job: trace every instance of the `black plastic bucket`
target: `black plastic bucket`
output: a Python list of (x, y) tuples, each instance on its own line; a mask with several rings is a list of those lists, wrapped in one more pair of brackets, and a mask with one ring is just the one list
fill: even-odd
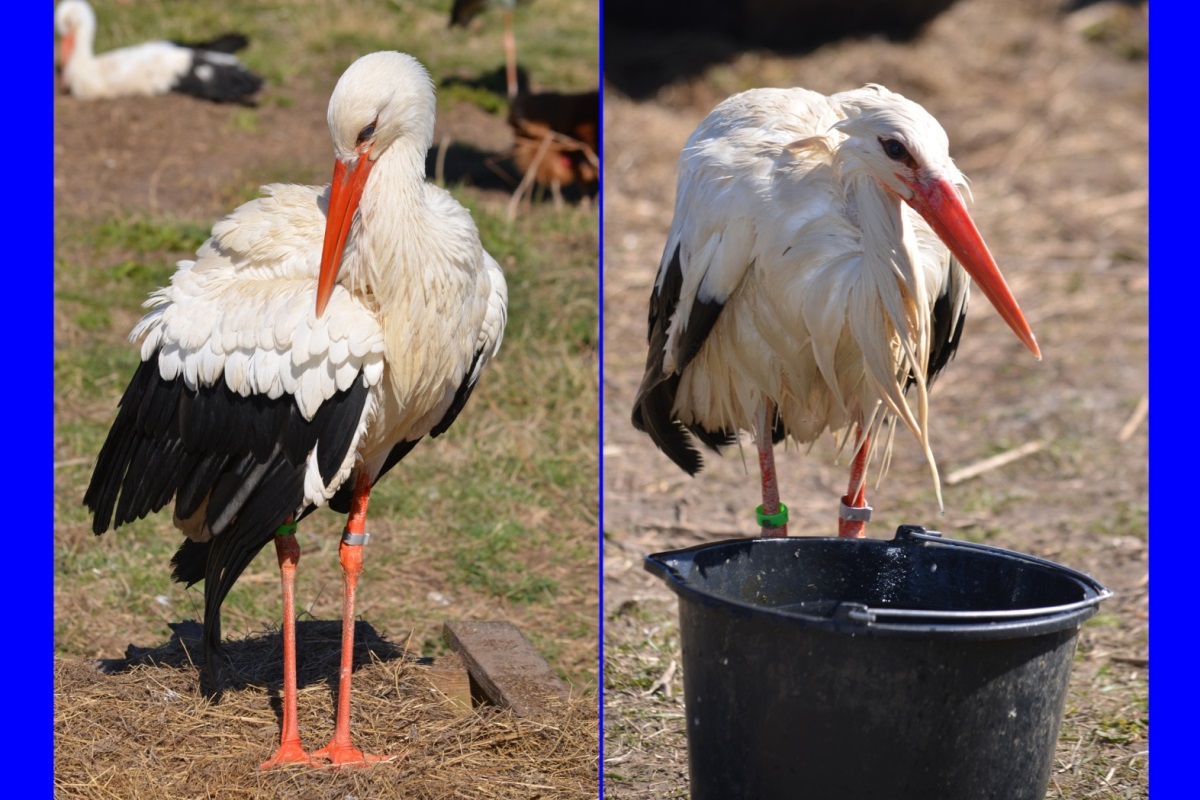
[(1049, 561), (1003, 549), (947, 539), (916, 526), (902, 526), (894, 539), (780, 538), (734, 540), (648, 556), (644, 565), (678, 593), (692, 799), (804, 800), (1043, 800), (1048, 784), (1079, 628), (1111, 592), (1088, 576)]

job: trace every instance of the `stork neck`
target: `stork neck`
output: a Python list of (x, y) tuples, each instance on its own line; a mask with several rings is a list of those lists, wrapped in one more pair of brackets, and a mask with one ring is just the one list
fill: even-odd
[(438, 235), (447, 223), (430, 208), (428, 189), (425, 185), (423, 149), (404, 142), (397, 142), (380, 156), (372, 171), (360, 204), (360, 216), (362, 249), (357, 279), (367, 283), (383, 306), (429, 282), (433, 277), (427, 265), (440, 262), (437, 251), (446, 237)]
[(85, 14), (78, 20), (78, 24), (74, 31), (73, 44), (71, 55), (71, 63), (79, 63), (93, 60), (94, 54), (95, 19), (91, 14)]
[(860, 175), (853, 180), (847, 198), (851, 208), (856, 210), (858, 226), (861, 232), (864, 257), (873, 266), (892, 272), (898, 270), (902, 279), (912, 285), (916, 252), (916, 237), (911, 225), (903, 213), (902, 200), (870, 176)]

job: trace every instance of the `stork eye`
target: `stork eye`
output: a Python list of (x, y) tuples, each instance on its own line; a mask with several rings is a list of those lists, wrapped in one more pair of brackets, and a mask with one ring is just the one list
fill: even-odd
[(377, 121), (377, 119), (362, 129), (359, 134), (357, 140), (357, 145), (361, 145), (368, 139), (374, 135)]
[(893, 139), (882, 139), (881, 137), (880, 142), (886, 155), (892, 160), (908, 162), (912, 160), (912, 158), (905, 146), (898, 141)]

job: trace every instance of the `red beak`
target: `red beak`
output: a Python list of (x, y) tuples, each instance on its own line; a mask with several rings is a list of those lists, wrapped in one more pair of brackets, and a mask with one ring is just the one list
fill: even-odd
[(336, 162), (332, 181), (318, 282), (316, 301), (316, 314), (318, 318), (322, 316), (338, 278), (346, 241), (372, 165), (368, 149), (350, 164), (340, 159)]
[(64, 69), (69, 61), (73, 52), (75, 33), (72, 31), (62, 37), (60, 45), (60, 67)]
[(905, 181), (913, 191), (913, 196), (908, 202), (929, 224), (937, 235), (962, 265), (1016, 335), (1040, 361), (1041, 355), (1034, 336), (1011, 291), (965, 207), (955, 186), (944, 178), (937, 177), (924, 181)]

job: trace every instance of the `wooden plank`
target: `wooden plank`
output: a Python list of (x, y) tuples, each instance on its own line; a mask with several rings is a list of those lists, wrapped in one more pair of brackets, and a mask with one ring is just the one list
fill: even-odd
[(422, 667), (422, 672), (436, 690), (445, 696), (447, 704), (456, 716), (470, 713), (473, 707), (470, 675), (462, 658), (454, 653), (436, 658), (430, 665)]
[(569, 696), (569, 687), (557, 677), (519, 629), (507, 622), (456, 621), (444, 623), (443, 637), (452, 649), (461, 655), (476, 686), (489, 701), (501, 707), (511, 708), (518, 716), (531, 717), (547, 714), (560, 702)]

